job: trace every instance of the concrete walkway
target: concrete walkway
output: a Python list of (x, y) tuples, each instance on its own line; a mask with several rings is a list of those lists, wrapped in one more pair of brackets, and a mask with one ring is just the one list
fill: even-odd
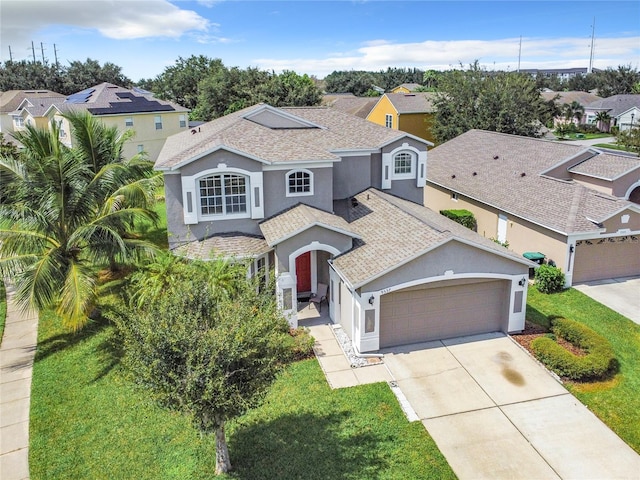
[(573, 288), (587, 295), (598, 302), (606, 306), (637, 323), (640, 324), (640, 276), (628, 277), (616, 278), (587, 282), (580, 284), (573, 285)]
[(5, 480), (21, 480), (29, 478), (28, 452), (29, 438), (29, 419), (32, 370), (37, 343), (38, 315), (32, 312), (27, 313), (20, 311), (12, 298), (14, 293), (12, 285), (7, 285), (7, 313), (4, 333), (0, 347), (0, 479)]

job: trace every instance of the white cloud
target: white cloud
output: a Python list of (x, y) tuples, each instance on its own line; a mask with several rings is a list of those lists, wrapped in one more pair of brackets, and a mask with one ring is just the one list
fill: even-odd
[[(404, 67), (441, 70), (457, 67), (460, 63), (465, 66), (477, 60), (487, 69), (513, 70), (517, 69), (520, 41), (519, 37), (493, 40), (428, 41), (413, 43), (394, 43), (383, 40), (368, 41), (359, 49), (343, 54), (337, 52), (326, 58), (300, 58), (288, 59), (262, 58), (253, 60), (259, 67), (279, 71), (287, 69), (312, 74), (323, 77), (335, 70), (362, 70), (377, 71), (392, 67)], [(558, 38), (552, 39), (522, 38), (521, 68), (555, 68), (588, 67), (590, 54), (590, 39), (580, 38)], [(597, 38), (594, 50), (594, 66), (598, 68), (614, 67), (621, 65), (632, 64), (636, 69), (640, 62), (640, 37), (626, 37), (624, 38)]]
[(3, 45), (18, 45), (27, 44), (33, 38), (33, 34), (49, 26), (60, 25), (96, 30), (106, 37), (113, 39), (135, 39), (151, 37), (164, 37), (177, 38), (191, 31), (207, 31), (211, 25), (209, 21), (191, 10), (184, 10), (164, 0), (117, 0), (113, 1), (99, 0), (84, 1), (78, 0), (2, 0), (1, 41)]

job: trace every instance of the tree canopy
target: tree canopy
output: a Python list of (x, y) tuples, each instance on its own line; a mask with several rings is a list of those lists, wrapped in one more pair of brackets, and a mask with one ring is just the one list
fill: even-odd
[(445, 142), (471, 129), (478, 129), (534, 137), (540, 136), (540, 127), (547, 122), (548, 109), (538, 90), (534, 79), (525, 74), (502, 72), (488, 72), (480, 67), (477, 61), (466, 70), (450, 70), (441, 77), (439, 85), (440, 90), (435, 102), (436, 110), (433, 131), (439, 142)]
[(48, 89), (65, 95), (69, 95), (104, 82), (112, 83), (121, 86), (128, 87), (132, 86), (132, 81), (123, 74), (121, 67), (109, 62), (102, 64), (88, 57), (86, 61), (73, 61), (67, 66), (39, 62), (17, 61), (8, 61), (0, 64), (0, 91), (38, 89)]
[[(231, 470), (224, 423), (259, 404), (284, 365), (291, 357), (293, 343), (288, 324), (278, 309), (271, 288), (261, 288), (259, 283), (248, 278), (246, 265), (217, 260), (205, 262), (173, 258), (160, 262), (152, 268), (135, 273), (128, 291), (132, 293), (128, 307), (111, 312), (121, 334), (125, 355), (124, 360), (136, 380), (150, 391), (159, 403), (188, 415), (197, 429), (204, 434), (216, 434), (216, 474)], [(141, 310), (136, 292), (155, 283), (162, 285), (162, 294), (148, 296)], [(158, 276), (158, 270), (170, 273), (166, 277)]]
[(97, 302), (100, 270), (132, 262), (144, 255), (155, 251), (155, 246), (130, 234), (137, 220), (154, 221), (157, 215), (150, 210), (154, 192), (162, 178), (152, 171), (152, 163), (139, 156), (126, 160), (122, 154), (123, 144), (129, 136), (120, 134), (115, 127), (107, 127), (87, 112), (68, 114), (72, 129), (74, 147), (69, 148), (60, 142), (57, 124), (53, 123), (50, 130), (41, 130), (28, 126), (25, 132), (15, 134), (25, 147), (17, 158), (9, 155), (0, 156), (0, 173), (3, 183), (3, 194), (0, 206), (0, 274), (13, 280), (16, 286), (16, 300), (23, 306), (38, 309), (55, 308), (68, 328), (79, 329), (85, 324)]

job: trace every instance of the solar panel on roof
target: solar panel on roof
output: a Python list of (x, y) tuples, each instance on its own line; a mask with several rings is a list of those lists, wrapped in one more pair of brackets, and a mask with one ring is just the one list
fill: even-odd
[(137, 87), (133, 87), (132, 90), (133, 91), (142, 95), (153, 95), (153, 93), (147, 90)]
[(73, 94), (66, 98), (66, 103), (75, 103), (73, 104), (85, 103), (95, 90), (96, 89), (90, 88)]

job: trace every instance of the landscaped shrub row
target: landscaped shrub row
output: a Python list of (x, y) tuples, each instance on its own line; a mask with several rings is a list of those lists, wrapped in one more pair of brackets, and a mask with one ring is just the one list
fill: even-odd
[(477, 226), (477, 222), (472, 212), (468, 210), (464, 209), (454, 209), (450, 210), (441, 210), (439, 213), (472, 230), (476, 232)]
[(536, 357), (550, 369), (560, 376), (575, 380), (590, 380), (600, 378), (615, 370), (617, 363), (611, 345), (605, 338), (586, 326), (578, 322), (562, 318), (554, 319), (552, 329), (553, 333), (579, 348), (585, 351), (586, 355), (580, 356), (568, 351), (549, 337), (541, 337), (536, 339), (531, 343), (531, 347)]

